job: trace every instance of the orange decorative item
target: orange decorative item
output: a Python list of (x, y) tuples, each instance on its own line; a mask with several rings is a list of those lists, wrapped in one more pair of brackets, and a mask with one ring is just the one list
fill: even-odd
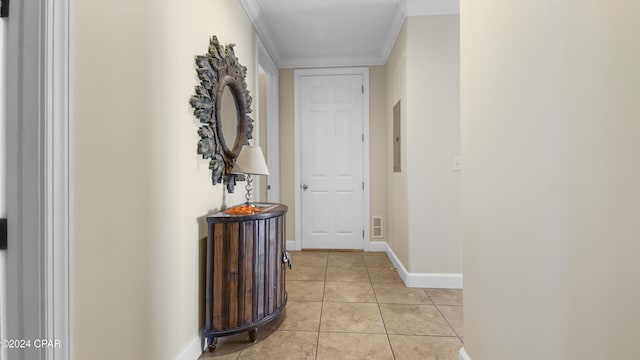
[(241, 205), (225, 210), (224, 213), (230, 215), (250, 215), (255, 213), (260, 212), (260, 209), (256, 207), (249, 205)]

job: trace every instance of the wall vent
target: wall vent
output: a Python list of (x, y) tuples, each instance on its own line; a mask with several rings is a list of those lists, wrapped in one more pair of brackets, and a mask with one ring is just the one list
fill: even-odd
[(383, 238), (383, 225), (382, 216), (373, 216), (372, 219), (372, 238)]

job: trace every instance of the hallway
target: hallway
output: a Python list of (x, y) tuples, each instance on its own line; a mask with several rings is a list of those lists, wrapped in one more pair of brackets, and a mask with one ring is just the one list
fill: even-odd
[(287, 272), (288, 303), (282, 315), (259, 331), (258, 341), (254, 344), (247, 343), (247, 333), (219, 339), (218, 348), (212, 353), (205, 353), (200, 359), (372, 359), (411, 359), (458, 360), (458, 352), (462, 346), (462, 290), (436, 289), (418, 289), (405, 287), (385, 253), (341, 252), (335, 251), (303, 251), (292, 252), (294, 269)]

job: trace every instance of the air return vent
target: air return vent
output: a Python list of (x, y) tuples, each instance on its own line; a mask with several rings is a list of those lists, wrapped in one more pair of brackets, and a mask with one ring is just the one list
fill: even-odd
[(380, 216), (373, 216), (372, 219), (372, 238), (383, 238), (383, 226), (382, 217)]

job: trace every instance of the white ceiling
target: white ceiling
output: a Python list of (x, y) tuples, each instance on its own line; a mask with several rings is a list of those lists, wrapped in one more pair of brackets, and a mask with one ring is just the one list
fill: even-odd
[(459, 0), (241, 0), (258, 33), (277, 65), (282, 68), (319, 67), (365, 65), (380, 65), (385, 63), (406, 16), (453, 14), (459, 14)]

